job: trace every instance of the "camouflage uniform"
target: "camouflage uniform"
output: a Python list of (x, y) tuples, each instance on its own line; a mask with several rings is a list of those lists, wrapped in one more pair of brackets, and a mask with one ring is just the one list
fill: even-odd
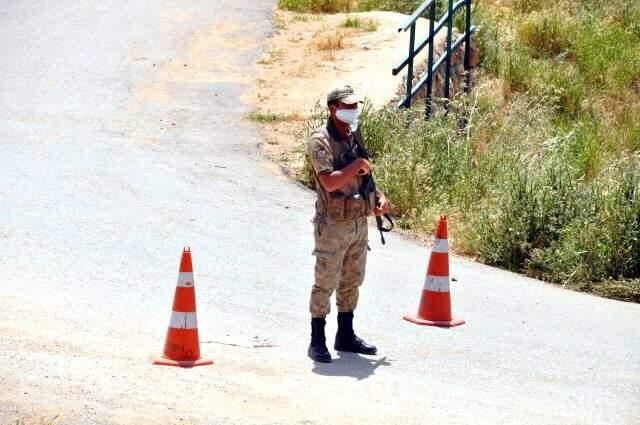
[(346, 141), (342, 141), (330, 119), (326, 127), (320, 128), (313, 133), (308, 144), (308, 153), (316, 179), (317, 202), (314, 223), (315, 248), (312, 254), (316, 256), (315, 281), (311, 292), (310, 311), (313, 318), (324, 318), (330, 311), (330, 296), (337, 289), (336, 301), (339, 312), (350, 312), (355, 310), (358, 301), (359, 287), (364, 282), (368, 237), (367, 216), (371, 214), (375, 201), (372, 193), (367, 203), (359, 193), (362, 177), (356, 176), (347, 185), (333, 192), (326, 191), (318, 180), (318, 175), (343, 169), (356, 159), (356, 145), (351, 134)]

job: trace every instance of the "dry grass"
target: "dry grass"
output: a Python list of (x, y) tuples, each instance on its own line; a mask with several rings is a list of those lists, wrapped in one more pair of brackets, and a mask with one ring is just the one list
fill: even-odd
[(295, 13), (292, 18), (292, 21), (297, 22), (309, 22), (310, 18), (308, 14), (300, 13)]
[(339, 30), (336, 32), (324, 33), (320, 33), (316, 35), (312, 44), (315, 49), (321, 51), (332, 51), (341, 50), (345, 48), (346, 44), (346, 34), (343, 30)]
[(284, 50), (282, 49), (270, 49), (258, 62), (258, 64), (265, 65), (271, 65), (280, 61), (284, 56)]
[(60, 415), (55, 415), (50, 417), (48, 416), (44, 416), (36, 418), (37, 417), (23, 417), (19, 418), (14, 421), (10, 422), (11, 425), (53, 425), (57, 424), (59, 419), (60, 419)]
[(274, 14), (273, 20), (274, 26), (278, 32), (283, 31), (287, 29), (287, 23), (285, 19), (281, 16), (277, 14)]

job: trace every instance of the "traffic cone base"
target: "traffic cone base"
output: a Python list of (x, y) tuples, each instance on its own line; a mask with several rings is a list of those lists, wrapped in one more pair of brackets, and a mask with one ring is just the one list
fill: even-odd
[(461, 325), (467, 323), (462, 319), (454, 319), (446, 321), (437, 321), (424, 319), (420, 317), (416, 314), (408, 314), (404, 316), (403, 315), (403, 319), (415, 324), (427, 326), (446, 327), (453, 327)]
[(153, 364), (157, 365), (161, 365), (181, 367), (187, 368), (196, 366), (209, 365), (213, 364), (213, 361), (210, 359), (202, 357), (196, 360), (174, 360), (161, 356), (152, 356), (151, 359)]

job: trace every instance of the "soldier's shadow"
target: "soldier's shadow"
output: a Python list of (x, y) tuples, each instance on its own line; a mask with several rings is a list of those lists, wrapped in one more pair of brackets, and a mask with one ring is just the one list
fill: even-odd
[(324, 363), (314, 362), (314, 366), (311, 372), (325, 376), (349, 376), (361, 380), (365, 379), (374, 374), (376, 369), (381, 366), (390, 366), (391, 364), (385, 356), (379, 359), (359, 355), (354, 353), (342, 352), (338, 352), (337, 358), (333, 358), (331, 363)]

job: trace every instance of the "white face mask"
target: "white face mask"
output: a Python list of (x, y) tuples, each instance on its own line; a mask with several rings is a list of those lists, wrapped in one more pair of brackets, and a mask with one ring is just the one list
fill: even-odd
[(342, 122), (350, 126), (351, 131), (356, 131), (359, 123), (359, 116), (360, 112), (359, 108), (354, 109), (336, 109), (336, 118)]

